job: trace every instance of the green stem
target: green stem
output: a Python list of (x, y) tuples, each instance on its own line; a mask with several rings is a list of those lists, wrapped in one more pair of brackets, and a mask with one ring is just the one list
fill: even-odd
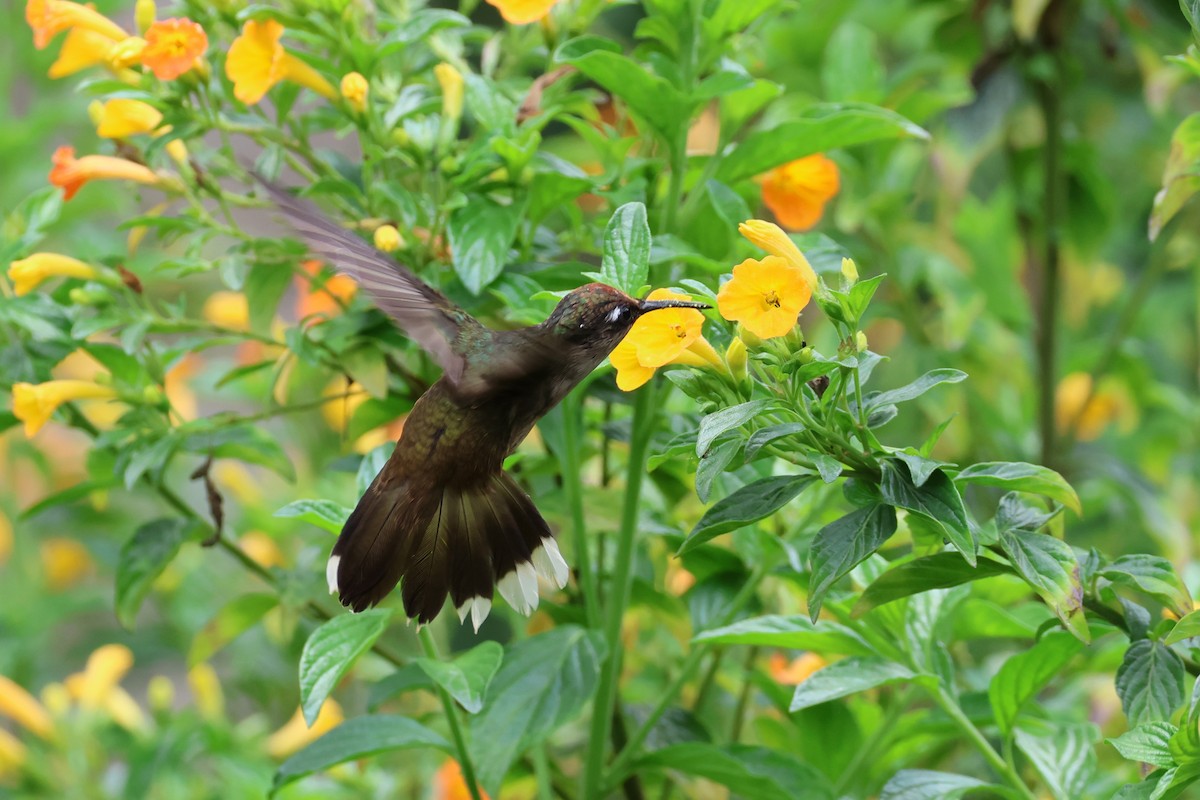
[(589, 627), (597, 628), (601, 626), (599, 597), (596, 584), (597, 576), (591, 562), (584, 516), (580, 449), (583, 396), (578, 390), (568, 395), (562, 405), (564, 446), (560, 461), (564, 492), (571, 520), (576, 562), (578, 566), (579, 578), (584, 597), (586, 617)]
[(834, 795), (839, 797), (846, 794), (847, 784), (859, 776), (859, 772), (864, 763), (870, 764), (869, 758), (877, 755), (875, 751), (893, 732), (895, 722), (910, 704), (915, 692), (915, 687), (909, 686), (889, 707), (883, 719), (866, 742), (861, 745), (841, 773), (834, 787)]
[(611, 732), (612, 716), (616, 707), (622, 652), (620, 639), (621, 625), (630, 593), (638, 514), (641, 503), (641, 492), (654, 416), (656, 411), (656, 384), (652, 382), (642, 389), (636, 397), (632, 418), (630, 451), (624, 500), (618, 538), (612, 585), (608, 598), (604, 632), (607, 645), (607, 656), (602, 664), (599, 685), (593, 707), (591, 732), (583, 776), (584, 797), (598, 800), (602, 795), (603, 764)]
[(740, 738), (747, 714), (754, 684), (751, 679), (755, 663), (760, 653), (760, 648), (757, 644), (749, 648), (744, 666), (745, 677), (737, 701), (730, 730), (729, 742), (736, 744)]
[[(445, 688), (438, 684), (436, 689), (442, 704), (453, 742), (456, 750), (464, 781), (473, 800), (482, 800), (482, 794), (478, 787), (473, 764), (470, 757), (453, 699)], [(434, 660), (441, 660), (429, 626), (423, 626), (418, 634), (425, 657)]]
[(956, 701), (944, 687), (939, 685), (930, 692), (932, 698), (968, 738), (996, 773), (1000, 776), (1022, 796), (1030, 800), (1037, 800), (1035, 795), (1026, 785), (1017, 773), (991, 745), (981, 731), (968, 718)]
[(537, 784), (537, 794), (538, 800), (551, 800), (554, 796), (551, 771), (544, 743), (532, 749), (532, 758)]

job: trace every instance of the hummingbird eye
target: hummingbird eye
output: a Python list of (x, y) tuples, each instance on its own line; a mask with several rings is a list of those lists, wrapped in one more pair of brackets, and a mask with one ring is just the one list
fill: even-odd
[(623, 305), (617, 305), (607, 314), (606, 319), (608, 322), (613, 324), (625, 321), (629, 315), (629, 308)]

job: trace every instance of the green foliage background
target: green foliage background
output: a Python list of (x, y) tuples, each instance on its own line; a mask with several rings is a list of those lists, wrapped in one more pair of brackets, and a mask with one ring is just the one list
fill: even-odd
[[(200, 368), (186, 380), (200, 421), (184, 424), (147, 398), (97, 444), (75, 412), (31, 441), (12, 417), (0, 442), (0, 511), (12, 522), (12, 553), (0, 549), (0, 673), (36, 693), (80, 671), (95, 648), (124, 643), (135, 655), (123, 685), (145, 711), (144, 725), (121, 725), (110, 710), (69, 707), (45, 697), (57, 734), (42, 738), (7, 720), (0, 692), (0, 723), (25, 749), (15, 765), (0, 759), (0, 796), (452, 796), (434, 772), (453, 755), (494, 797), (1176, 797), (1200, 774), (1196, 591), (1200, 254), (1195, 202), (1170, 213), (1200, 182), (1196, 13), (1191, 2), (564, 2), (550, 26), (504, 27), (493, 8), (464, 2), (461, 12), (390, 3), (181, 4), (226, 45), (246, 17), (276, 17), (333, 83), (354, 67), (372, 78), (372, 121), (283, 85), (271, 97), (290, 116), (238, 107), (221, 75), (221, 52), (212, 52), (214, 125), (177, 86), (142, 82), (207, 174), (221, 179), (227, 210), (213, 194), (189, 196), (130, 255), (119, 225), (159, 200), (123, 184), (96, 183), (62, 206), (45, 190), (51, 152), (70, 143), (80, 154), (110, 150), (88, 123), (92, 99), (125, 90), (100, 72), (60, 81), (44, 77), (55, 50), (34, 51), (20, 8), (8, 8), (0, 67), (9, 123), (0, 131), (0, 234), (8, 258), (40, 249), (130, 269), (146, 286), (149, 305), (80, 306), (69, 293), (81, 283), (48, 284), (29, 298), (0, 297), (0, 383), (37, 382), (80, 343), (79, 330), (106, 330), (117, 345), (91, 348), (126, 390), (142, 393), (190, 351)], [(738, 221), (768, 216), (753, 176), (790, 158), (824, 151), (839, 164), (842, 188), (815, 231), (794, 237), (835, 294), (811, 304), (801, 321), (835, 388), (824, 402), (807, 393), (796, 341), (756, 348), (744, 383), (720, 384), (711, 374), (672, 370), (635, 394), (619, 393), (607, 367), (542, 424), (510, 461), (581, 573), (530, 622), (498, 605), (478, 638), (446, 613), (420, 639), (399, 621), (398, 605), (351, 618), (324, 596), (322, 563), (347, 511), (389, 447), (355, 452), (355, 439), (408, 409), (437, 370), (363, 299), (313, 328), (296, 324), (300, 252), (255, 206), (244, 165), (306, 183), (311, 195), (345, 221), (395, 221), (409, 244), (400, 255), (446, 293), (492, 325), (538, 322), (555, 295), (586, 281), (606, 249), (605, 227), (617, 207), (640, 202), (648, 209), (650, 263), (617, 263), (627, 287), (681, 285), (703, 297), (742, 259), (759, 255), (736, 232)], [(267, 739), (301, 707), (312, 717), (332, 692), (349, 722), (286, 761)], [(749, 439), (770, 425), (817, 419), (831, 435), (844, 435), (868, 455), (784, 437), (751, 457)], [(1092, 376), (1099, 410), (1094, 425), (1056, 422), (1056, 390), (1078, 372)], [(432, 67), (442, 60), (471, 71), (461, 131), (447, 128)], [(228, 289), (250, 297), (250, 331), (216, 331), (201, 317), (205, 299)], [(212, 473), (224, 501), (224, 536), (217, 547), (200, 546), (212, 532), (203, 482), (188, 478), (210, 456), (245, 466)], [(354, 378), (375, 396), (331, 429), (320, 409), (329, 384)], [(91, 563), (82, 578), (53, 582), (46, 540), (75, 540)], [(568, 62), (582, 73), (546, 89), (542, 119), (515, 121), (532, 79)], [(721, 136), (715, 156), (687, 152), (688, 125), (716, 97)], [(865, 312), (837, 271), (852, 256), (865, 282), (886, 274)], [(295, 355), (285, 376), (273, 353), (239, 373), (241, 346), (279, 342)], [(265, 568), (246, 554), (244, 534), (265, 532), (283, 556)], [(860, 426), (851, 381), (873, 366), (867, 401), (883, 416)], [(808, 653), (829, 665), (794, 688), (780, 667)], [(711, 313), (705, 332), (721, 352), (736, 331)], [(196, 662), (220, 675), (220, 697), (186, 676)], [(602, 125), (594, 106), (615, 94), (618, 125)], [(784, 385), (789, 401), (769, 412), (755, 403)], [(859, 327), (882, 363), (847, 346)], [(912, 403), (871, 393), (917, 384)], [(100, 3), (100, 9), (132, 27), (132, 8)], [(172, 699), (150, 689), (154, 675), (174, 681)]]

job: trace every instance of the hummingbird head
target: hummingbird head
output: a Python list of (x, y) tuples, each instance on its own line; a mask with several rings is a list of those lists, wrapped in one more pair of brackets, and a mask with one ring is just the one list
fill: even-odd
[(605, 284), (591, 283), (569, 292), (558, 304), (544, 325), (570, 346), (581, 349), (594, 356), (597, 364), (607, 356), (625, 336), (638, 318), (646, 313), (667, 308), (693, 308), (702, 310), (711, 307), (697, 302), (674, 300), (639, 300)]

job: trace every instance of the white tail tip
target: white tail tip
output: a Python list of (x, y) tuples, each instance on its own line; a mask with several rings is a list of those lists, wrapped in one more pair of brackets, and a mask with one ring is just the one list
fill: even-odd
[(338, 577), (338, 570), (340, 562), (340, 556), (334, 556), (330, 557), (327, 563), (326, 572), (326, 578), (330, 594), (339, 594)]

